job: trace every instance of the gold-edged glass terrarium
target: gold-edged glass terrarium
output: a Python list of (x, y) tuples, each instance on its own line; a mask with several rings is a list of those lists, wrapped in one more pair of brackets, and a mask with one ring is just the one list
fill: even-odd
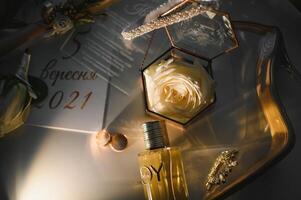
[[(198, 10), (198, 14), (186, 20), (171, 25), (166, 27), (166, 31), (170, 40), (172, 46), (176, 48), (181, 49), (190, 53), (209, 59), (213, 59), (218, 56), (225, 53), (230, 51), (238, 47), (238, 42), (235, 35), (231, 22), (229, 15), (227, 13), (210, 9), (200, 8)], [(183, 8), (183, 13), (193, 9), (193, 5), (192, 4)]]
[(147, 67), (143, 69), (142, 73), (146, 107), (147, 112), (154, 115), (165, 118), (183, 125), (187, 124), (198, 114), (210, 105), (215, 101), (214, 88), (214, 81), (210, 75), (211, 73), (210, 63), (206, 60), (196, 57), (174, 48), (172, 48), (166, 52)]
[[(238, 47), (238, 43), (228, 14), (208, 8), (203, 7), (193, 2), (189, 2), (163, 14), (156, 23), (143, 24), (131, 26), (139, 28), (131, 29), (136, 31), (128, 32), (130, 36), (136, 36), (135, 34), (142, 34), (138, 31), (144, 31), (149, 29), (149, 26), (154, 27), (155, 30), (150, 37), (150, 41), (145, 56), (142, 68), (143, 85), (145, 94), (145, 103), (147, 112), (158, 117), (171, 120), (172, 121), (185, 126), (190, 122), (199, 114), (215, 102), (215, 84), (211, 68), (212, 59)], [(166, 24), (162, 29), (155, 27)], [(139, 22), (144, 21), (140, 19)]]

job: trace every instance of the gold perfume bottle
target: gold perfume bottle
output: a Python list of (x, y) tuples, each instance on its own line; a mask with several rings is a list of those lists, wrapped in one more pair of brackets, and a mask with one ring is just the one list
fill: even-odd
[(163, 122), (157, 121), (151, 121), (143, 124), (145, 146), (147, 150), (137, 155), (138, 156), (140, 168), (140, 173), (142, 181), (144, 188), (146, 199), (151, 200), (183, 200), (188, 199), (188, 191), (186, 183), (182, 160), (181, 157), (181, 153), (178, 148), (172, 147), (167, 147), (164, 134), (165, 128)]

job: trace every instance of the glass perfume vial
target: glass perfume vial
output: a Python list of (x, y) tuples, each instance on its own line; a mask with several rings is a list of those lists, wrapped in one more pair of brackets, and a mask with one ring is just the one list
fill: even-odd
[(165, 127), (163, 122), (157, 121), (151, 121), (143, 124), (144, 138), (146, 151), (142, 152), (138, 154), (138, 158), (140, 167), (140, 173), (145, 194), (146, 199), (151, 200), (174, 200), (179, 199), (183, 200), (188, 199), (188, 191), (186, 183), (182, 160), (181, 157), (181, 153), (178, 148), (172, 147), (168, 147), (166, 141)]

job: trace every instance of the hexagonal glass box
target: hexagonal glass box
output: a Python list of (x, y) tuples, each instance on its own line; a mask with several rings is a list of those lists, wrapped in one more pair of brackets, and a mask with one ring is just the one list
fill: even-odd
[(211, 73), (210, 63), (206, 60), (193, 56), (175, 48), (171, 48), (158, 58), (142, 70), (143, 83), (145, 94), (145, 102), (148, 113), (173, 121), (182, 125), (186, 125), (201, 112), (215, 101), (214, 82), (210, 75)]
[[(171, 25), (166, 27), (166, 31), (169, 37), (171, 44), (175, 47), (186, 51), (192, 54), (198, 55), (208, 59), (213, 59), (218, 56), (222, 54), (230, 51), (238, 47), (238, 42), (234, 31), (228, 14), (223, 12), (204, 8), (199, 8), (202, 10), (201, 14), (195, 16), (189, 19)], [(193, 6), (191, 4), (182, 9), (186, 10)]]
[[(238, 43), (228, 14), (223, 12), (217, 11), (211, 8), (205, 8), (193, 1), (188, 1), (175, 10), (178, 12), (186, 13), (195, 12), (198, 7), (197, 14), (178, 22), (170, 24), (163, 29), (155, 31), (152, 36), (144, 60), (145, 67), (142, 71), (143, 83), (145, 94), (146, 109), (148, 113), (164, 118), (185, 126), (210, 105), (215, 102), (215, 92), (214, 81), (212, 77), (211, 65), (211, 61), (215, 58), (238, 47)], [(173, 15), (172, 11), (167, 15)]]

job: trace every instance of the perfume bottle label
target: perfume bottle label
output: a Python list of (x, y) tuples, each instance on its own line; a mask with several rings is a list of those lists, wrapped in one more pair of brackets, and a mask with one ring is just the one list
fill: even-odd
[(151, 182), (153, 178), (156, 178), (157, 181), (160, 182), (162, 178), (161, 179), (160, 173), (163, 167), (163, 164), (162, 161), (159, 167), (156, 167), (152, 165), (148, 166), (144, 166), (140, 168), (140, 173), (142, 181), (143, 184), (147, 184)]
[(152, 150), (145, 151), (139, 154), (140, 173), (146, 199), (151, 200), (184, 200), (188, 199), (188, 192), (184, 174), (183, 165), (180, 152), (177, 148), (163, 148)]

